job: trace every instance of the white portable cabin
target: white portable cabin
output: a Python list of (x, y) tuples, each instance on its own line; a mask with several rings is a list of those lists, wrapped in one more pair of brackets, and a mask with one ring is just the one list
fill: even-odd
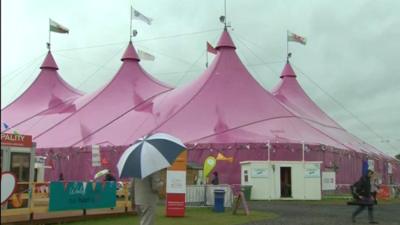
[(250, 200), (276, 200), (280, 199), (291, 200), (321, 200), (321, 168), (320, 170), (321, 161), (241, 161), (241, 185), (248, 185), (252, 186)]

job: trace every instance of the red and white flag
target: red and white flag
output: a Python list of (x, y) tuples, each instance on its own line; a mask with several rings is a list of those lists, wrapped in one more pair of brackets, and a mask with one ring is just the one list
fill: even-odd
[(69, 33), (69, 29), (54, 21), (50, 19), (49, 20), (49, 28), (51, 32), (64, 33)]
[(288, 32), (287, 35), (287, 41), (297, 42), (304, 45), (306, 44), (306, 38), (305, 38), (294, 33)]
[(208, 52), (213, 54), (217, 54), (217, 49), (212, 46), (208, 41), (207, 43), (207, 50)]

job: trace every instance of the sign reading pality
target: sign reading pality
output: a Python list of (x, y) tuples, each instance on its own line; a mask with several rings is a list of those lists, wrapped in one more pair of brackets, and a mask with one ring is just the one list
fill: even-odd
[(50, 192), (49, 211), (73, 210), (80, 209), (103, 208), (111, 208), (115, 207), (116, 201), (116, 182), (50, 182)]
[(320, 164), (305, 164), (304, 177), (307, 178), (319, 178), (320, 176)]
[(33, 136), (16, 134), (5, 133), (1, 133), (1, 145), (11, 146), (20, 147), (31, 147), (33, 146), (32, 137)]
[(332, 171), (327, 171), (329, 172), (322, 172), (322, 190), (335, 190), (336, 188), (336, 173)]

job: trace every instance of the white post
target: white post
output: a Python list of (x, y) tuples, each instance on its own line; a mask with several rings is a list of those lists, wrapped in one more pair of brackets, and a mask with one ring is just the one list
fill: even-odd
[(47, 47), (50, 52), (51, 46), (51, 33), (50, 26), (51, 20), (49, 17), (49, 29), (48, 27), (49, 31), (49, 39)]
[(303, 189), (304, 199), (306, 199), (305, 188), (306, 190), (305, 185), (306, 187), (305, 182), (306, 182), (305, 175), (305, 154), (304, 156), (305, 152), (305, 144), (303, 140), (302, 142), (302, 154), (303, 170)]
[(289, 56), (288, 58), (289, 52), (289, 42), (288, 38), (289, 34), (289, 30), (287, 30), (287, 55), (286, 53), (287, 61), (288, 64), (289, 60)]
[(133, 7), (131, 4), (130, 9), (130, 32), (129, 30), (130, 37), (130, 41), (132, 41), (132, 35), (133, 37), (132, 32), (132, 19)]
[[(271, 172), (270, 178), (272, 181), (272, 185), (274, 190), (275, 190), (274, 183), (275, 185), (274, 178), (275, 180), (274, 175), (274, 171), (272, 169), (270, 157), (270, 151), (271, 145), (270, 147), (270, 142), (268, 139), (267, 146), (268, 155), (269, 169)], [(273, 199), (272, 198), (272, 196), (270, 195), (272, 195), (271, 191), (273, 190), (270, 190), (269, 193), (269, 200)]]

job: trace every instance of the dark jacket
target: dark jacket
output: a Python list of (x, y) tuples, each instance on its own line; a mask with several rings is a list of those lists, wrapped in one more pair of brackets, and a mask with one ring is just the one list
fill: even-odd
[(359, 196), (366, 198), (372, 197), (371, 196), (371, 185), (370, 178), (367, 176), (362, 176), (356, 183), (351, 186), (352, 193), (354, 198), (358, 200)]
[(105, 177), (105, 181), (116, 181), (115, 177), (113, 175), (109, 174), (108, 173)]

